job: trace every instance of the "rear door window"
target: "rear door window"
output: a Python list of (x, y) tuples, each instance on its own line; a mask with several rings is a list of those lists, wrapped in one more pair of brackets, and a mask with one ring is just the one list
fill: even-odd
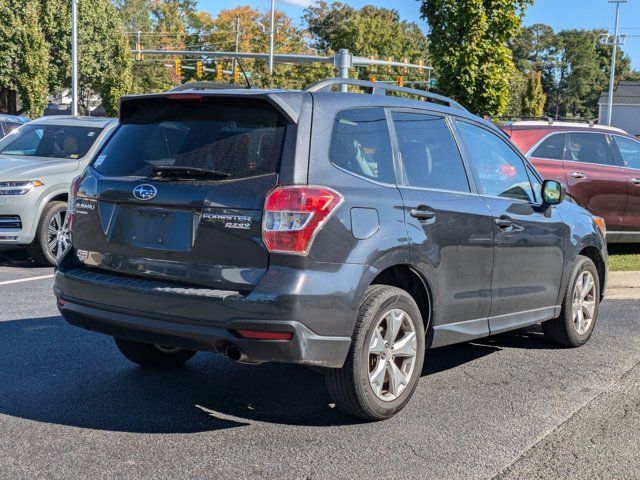
[(101, 151), (93, 165), (97, 171), (107, 176), (152, 176), (154, 167), (184, 167), (199, 168), (227, 173), (232, 178), (243, 178), (277, 172), (287, 124), (286, 120), (275, 108), (263, 101), (248, 99), (217, 99), (212, 97), (198, 100), (143, 99), (128, 106), (120, 125)]
[(624, 166), (629, 168), (640, 169), (640, 142), (628, 138), (616, 136), (614, 138), (623, 161)]
[(614, 165), (615, 163), (612, 153), (605, 134), (593, 133), (585, 133), (571, 132), (565, 154), (565, 160), (606, 165)]
[(564, 133), (559, 133), (557, 134), (553, 134), (548, 137), (535, 149), (531, 155), (531, 157), (545, 159), (549, 159), (562, 160), (564, 157), (566, 139), (567, 135)]
[(426, 114), (403, 112), (393, 112), (393, 120), (407, 185), (411, 186), (465, 192), (469, 192), (470, 188), (460, 153), (445, 119), (441, 117)]
[(386, 183), (395, 183), (395, 177), (391, 144), (389, 131), (384, 109), (380, 108), (362, 108), (345, 110), (338, 113), (334, 121), (330, 150), (330, 159), (333, 164), (355, 174), (374, 180)]

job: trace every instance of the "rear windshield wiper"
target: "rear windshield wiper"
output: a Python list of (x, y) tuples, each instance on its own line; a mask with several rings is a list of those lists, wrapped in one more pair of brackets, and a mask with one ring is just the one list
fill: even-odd
[(187, 178), (193, 177), (204, 178), (212, 178), (223, 179), (228, 178), (232, 175), (226, 172), (202, 168), (183, 166), (156, 166), (152, 168), (153, 173), (159, 176), (169, 176)]

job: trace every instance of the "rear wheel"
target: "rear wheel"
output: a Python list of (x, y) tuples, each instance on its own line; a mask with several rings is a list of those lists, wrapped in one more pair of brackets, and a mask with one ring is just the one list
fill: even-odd
[(348, 414), (369, 420), (381, 420), (391, 417), (405, 406), (413, 394), (421, 374), (425, 353), (425, 337), (422, 316), (413, 298), (405, 291), (395, 287), (375, 284), (368, 289), (355, 326), (350, 350), (343, 368), (329, 370), (327, 374), (327, 384), (329, 392), (338, 409)]
[(71, 243), (67, 217), (67, 203), (62, 201), (55, 201), (46, 205), (40, 218), (33, 243), (28, 246), (27, 250), (31, 258), (40, 265), (51, 266), (55, 265), (62, 254)]
[(563, 302), (560, 317), (543, 323), (542, 328), (547, 340), (560, 346), (569, 347), (577, 347), (585, 344), (589, 339), (596, 324), (599, 307), (600, 295), (600, 287), (597, 269), (592, 260), (583, 256), (579, 256), (574, 263), (568, 285)]
[(115, 338), (116, 344), (123, 355), (131, 361), (145, 367), (161, 369), (167, 369), (179, 367), (188, 361), (195, 355), (195, 351), (157, 345), (148, 344), (125, 339)]

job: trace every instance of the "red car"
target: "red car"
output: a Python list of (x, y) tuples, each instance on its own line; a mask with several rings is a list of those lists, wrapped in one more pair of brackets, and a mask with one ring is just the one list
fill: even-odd
[(558, 180), (566, 185), (568, 197), (594, 214), (604, 218), (607, 226), (607, 240), (612, 243), (640, 242), (640, 141), (623, 130), (611, 127), (578, 123), (543, 121), (520, 121), (502, 125), (502, 129), (528, 158), (544, 178)]

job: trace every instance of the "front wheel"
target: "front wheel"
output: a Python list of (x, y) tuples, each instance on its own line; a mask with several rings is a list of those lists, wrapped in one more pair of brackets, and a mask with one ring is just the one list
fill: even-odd
[(45, 207), (39, 220), (34, 241), (27, 248), (29, 255), (37, 264), (47, 266), (54, 266), (62, 254), (71, 243), (70, 231), (67, 216), (67, 203), (63, 201), (55, 201), (50, 203)]
[(406, 292), (398, 288), (384, 285), (373, 285), (367, 290), (363, 304), (360, 309), (352, 338), (352, 344), (343, 368), (329, 370), (327, 374), (327, 386), (331, 397), (337, 408), (348, 414), (368, 420), (381, 420), (389, 418), (402, 409), (407, 404), (414, 392), (421, 374), (425, 353), (425, 337), (422, 317), (418, 307), (412, 297)]
[(115, 338), (116, 345), (124, 356), (131, 361), (145, 367), (160, 369), (167, 369), (179, 367), (185, 363), (195, 355), (195, 351), (143, 343), (125, 339)]
[(572, 267), (568, 285), (563, 302), (560, 317), (542, 323), (542, 328), (547, 340), (557, 345), (565, 347), (577, 347), (585, 344), (591, 336), (596, 324), (599, 309), (600, 295), (600, 283), (597, 268), (591, 259), (579, 255)]

